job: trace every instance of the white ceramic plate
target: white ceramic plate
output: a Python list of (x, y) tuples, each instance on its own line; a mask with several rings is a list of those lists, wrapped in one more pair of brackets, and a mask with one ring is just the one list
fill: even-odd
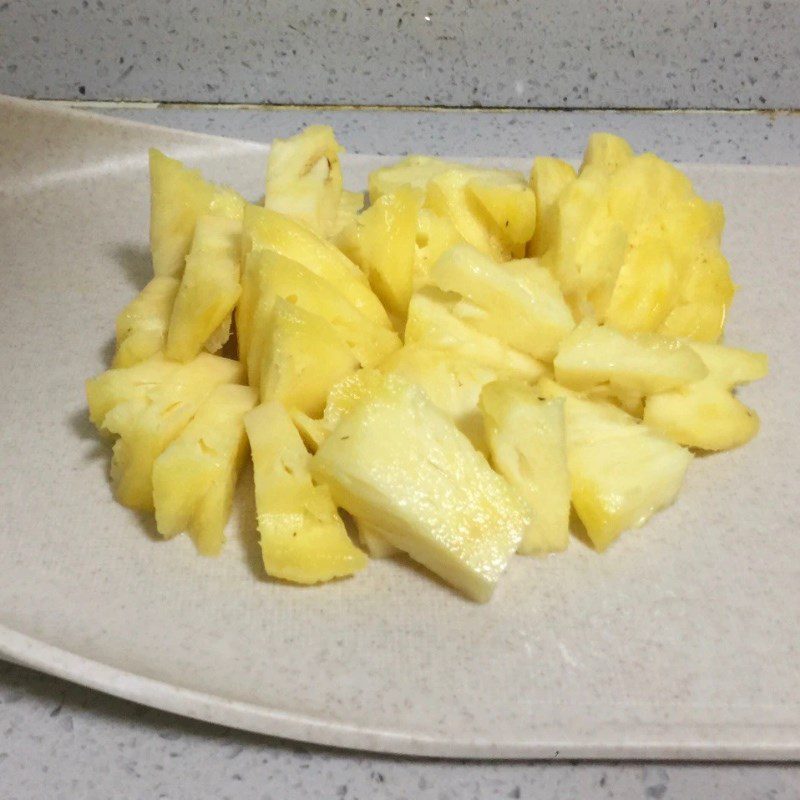
[[(732, 312), (727, 341), (770, 352), (772, 376), (745, 392), (763, 419), (757, 440), (739, 451), (695, 460), (678, 503), (599, 557), (576, 541), (564, 557), (515, 560), (489, 605), (474, 605), (405, 563), (373, 562), (359, 578), (307, 590), (267, 581), (258, 566), (250, 475), (243, 478), (227, 548), (219, 560), (199, 558), (188, 540), (155, 541), (151, 524), (114, 503), (106, 477), (108, 450), (88, 425), (82, 382), (107, 364), (115, 314), (149, 278), (147, 148), (154, 145), (255, 197), (261, 195), (266, 147), (256, 144), (188, 134), (4, 100), (0, 102), (0, 301), (2, 507), (0, 515), (0, 654), (75, 681), (160, 708), (241, 728), (332, 745), (422, 755), (512, 757), (796, 758), (800, 756), (800, 536), (798, 528), (798, 254), (800, 250), (800, 169), (703, 166), (688, 169), (703, 193), (723, 200), (729, 217), (725, 243), (741, 291)], [(349, 184), (361, 186), (377, 158), (350, 155), (344, 162)]]

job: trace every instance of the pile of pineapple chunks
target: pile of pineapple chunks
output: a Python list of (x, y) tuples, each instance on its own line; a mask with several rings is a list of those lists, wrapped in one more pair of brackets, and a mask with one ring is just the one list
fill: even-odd
[(114, 366), (86, 384), (91, 418), (100, 431), (116, 436), (111, 473), (117, 499), (127, 507), (154, 513), (158, 531), (167, 538), (187, 530), (201, 554), (219, 553), (239, 473), (250, 451), (253, 463), (258, 527), (266, 574), (290, 582), (313, 584), (354, 574), (374, 559), (404, 553), (474, 600), (487, 601), (513, 553), (540, 555), (565, 550), (570, 539), (570, 512), (598, 552), (675, 499), (694, 451), (719, 451), (746, 443), (758, 431), (758, 416), (733, 395), (735, 387), (766, 375), (766, 356), (718, 344), (735, 289), (720, 248), (723, 208), (699, 198), (685, 174), (652, 154), (635, 155), (625, 140), (609, 134), (592, 135), (579, 171), (558, 158), (536, 157), (529, 176), (414, 155), (369, 176), (368, 198), (343, 189), (339, 146), (330, 127), (312, 126), (270, 148), (264, 204), (253, 204), (160, 153), (150, 152), (152, 279), (117, 318)]

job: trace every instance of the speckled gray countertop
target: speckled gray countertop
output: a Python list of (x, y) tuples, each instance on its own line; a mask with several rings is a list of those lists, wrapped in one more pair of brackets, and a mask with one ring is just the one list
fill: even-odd
[[(467, 800), (474, 798), (681, 798), (749, 798), (794, 799), (800, 797), (800, 764), (674, 764), (554, 762), (534, 763), (455, 762), (407, 759), (337, 751), (237, 732), (134, 705), (0, 661), (0, 799), (9, 800), (36, 798), (188, 798), (293, 800), (300, 798)], [(719, 113), (505, 112), (332, 110), (122, 106), (101, 106), (93, 109), (139, 121), (265, 141), (288, 134), (311, 120), (333, 123), (342, 142), (350, 151), (395, 153), (409, 151), (451, 154), (524, 156), (539, 152), (578, 157), (590, 129), (613, 130), (629, 138), (637, 149), (652, 149), (673, 160), (773, 164), (800, 163), (800, 114)]]

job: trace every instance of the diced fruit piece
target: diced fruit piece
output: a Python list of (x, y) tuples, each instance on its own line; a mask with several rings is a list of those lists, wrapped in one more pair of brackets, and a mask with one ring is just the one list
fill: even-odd
[(467, 192), (473, 196), (489, 216), (496, 227), (499, 237), (503, 240), (514, 257), (523, 257), (525, 253), (525, 245), (532, 238), (536, 223), (536, 198), (532, 189), (526, 185), (516, 182), (509, 182), (507, 178), (485, 177), (471, 179), (467, 185)]
[(207, 352), (212, 353), (216, 353), (221, 350), (230, 339), (233, 319), (233, 314), (228, 314), (208, 338), (202, 348)]
[(624, 139), (613, 134), (601, 132), (591, 133), (583, 158), (582, 169), (591, 166), (597, 166), (609, 172), (614, 172), (633, 157), (634, 153), (629, 143)]
[(482, 388), (487, 384), (509, 373), (479, 364), (453, 351), (436, 350), (421, 344), (410, 344), (392, 354), (380, 367), (383, 373), (398, 375), (423, 389), (430, 400), (451, 419), (470, 440), (474, 447), (483, 453), (486, 449), (483, 421), (478, 404)]
[(417, 226), (413, 278), (414, 291), (427, 284), (430, 270), (443, 253), (457, 245), (465, 243), (463, 238), (449, 219), (438, 215), (429, 209), (421, 208), (417, 218)]
[(198, 219), (193, 240), (174, 305), (167, 338), (166, 355), (173, 359), (185, 362), (196, 356), (211, 338), (230, 317), (241, 292), (239, 259), (241, 225), (239, 221), (206, 215)]
[(176, 278), (165, 276), (155, 276), (144, 288), (137, 297), (121, 311), (116, 320), (116, 350), (112, 366), (116, 368), (129, 367), (151, 356), (164, 351), (168, 327), (176, 294), (180, 283)]
[(288, 410), (297, 409), (313, 417), (322, 414), (328, 394), (335, 383), (358, 369), (358, 362), (333, 326), (321, 317), (279, 297), (275, 299), (265, 334), (260, 379), (260, 395), (263, 402), (274, 399), (279, 400)]
[(364, 270), (375, 293), (389, 311), (404, 321), (413, 287), (417, 218), (423, 198), (419, 191), (403, 185), (393, 194), (384, 195), (355, 219), (352, 229), (343, 233), (354, 261)]
[(468, 302), (454, 299), (454, 295), (443, 292), (433, 287), (428, 287), (415, 293), (409, 305), (409, 313), (405, 330), (405, 344), (422, 343), (431, 348), (457, 352), (467, 358), (491, 368), (506, 370), (511, 374), (529, 380), (536, 380), (544, 371), (542, 364), (527, 354), (517, 351), (495, 338), (480, 332), (463, 321), (482, 314), (482, 310)]
[(309, 472), (310, 457), (284, 408), (275, 400), (257, 407), (246, 415), (245, 422), (253, 459), (257, 511), (263, 561), (267, 575), (301, 584), (312, 584), (354, 574), (366, 565), (368, 557), (351, 542), (326, 485), (314, 485)]
[(258, 275), (257, 305), (252, 320), (252, 335), (247, 356), (249, 380), (252, 386), (259, 386), (265, 333), (275, 300), (279, 296), (307, 311), (323, 318), (333, 327), (362, 366), (370, 366), (379, 362), (402, 344), (394, 332), (377, 324), (362, 314), (329, 283), (299, 264), (269, 250), (253, 252), (248, 259), (247, 269)]
[(362, 546), (367, 552), (371, 558), (379, 559), (388, 558), (397, 555), (400, 551), (388, 542), (384, 537), (380, 528), (363, 520), (355, 520), (358, 533), (359, 540)]
[(308, 450), (313, 453), (317, 450), (329, 433), (329, 431), (323, 419), (316, 419), (296, 409), (289, 410), (290, 416), (302, 439)]
[(395, 376), (389, 376), (376, 396), (359, 404), (338, 426), (312, 458), (312, 473), (330, 486), (335, 501), (355, 517), (380, 527), (389, 542), (474, 599), (482, 602), (488, 600), (510, 557), (516, 549), (530, 520), (526, 504), (474, 449), (466, 438), (427, 398), (420, 389)]
[(363, 192), (352, 192), (347, 190), (343, 190), (337, 213), (336, 221), (328, 238), (334, 239), (355, 220), (356, 216), (361, 212), (365, 204), (365, 198)]
[(641, 526), (656, 511), (670, 504), (676, 496), (692, 457), (689, 451), (679, 446), (645, 424), (613, 406), (584, 399), (562, 388), (549, 379), (541, 379), (536, 389), (546, 397), (564, 397), (565, 403), (568, 466), (570, 475), (572, 503), (594, 547), (601, 552), (626, 529)]
[(643, 395), (666, 391), (702, 379), (708, 372), (701, 358), (686, 343), (656, 334), (634, 334), (627, 336), (608, 326), (598, 326), (589, 321), (584, 321), (562, 342), (554, 363), (556, 381), (575, 390), (587, 391), (606, 383), (613, 394), (617, 389), (623, 398), (633, 393)]
[(452, 249), (443, 255), (432, 269), (429, 280), (436, 286), (445, 292), (455, 292), (467, 299), (483, 312), (465, 321), (482, 332), (496, 337), (508, 345), (538, 358), (552, 359), (561, 341), (574, 327), (574, 321), (557, 283), (550, 273), (532, 260), (515, 261), (510, 264), (498, 264), (469, 246), (460, 246)]
[[(513, 249), (505, 234), (505, 229), (501, 230), (494, 221), (493, 214), (488, 212), (484, 205), (467, 186), (471, 181), (484, 179), (481, 170), (469, 169), (455, 169), (439, 174), (428, 182), (425, 203), (426, 207), (451, 221), (465, 241), (487, 256), (498, 261), (508, 260), (513, 254)], [(497, 195), (504, 180), (506, 186), (525, 186), (522, 177), (514, 173), (504, 178), (502, 172), (492, 191)]]
[(356, 308), (375, 323), (390, 329), (391, 324), (384, 308), (370, 288), (367, 280), (361, 270), (332, 244), (301, 224), (268, 209), (248, 204), (244, 213), (242, 251), (244, 260), (252, 250), (269, 249), (302, 265), (322, 279), (328, 281)]
[(526, 530), (518, 549), (520, 554), (542, 554), (565, 550), (569, 540), (570, 482), (567, 460), (564, 406), (564, 399), (541, 400), (531, 387), (519, 381), (505, 381), (492, 382), (483, 388), (480, 400), (493, 465), (526, 500), (533, 512), (533, 521)]
[(673, 391), (652, 395), (646, 399), (644, 421), (680, 444), (705, 450), (724, 450), (744, 444), (756, 435), (759, 428), (759, 419), (756, 412), (746, 406), (731, 393), (735, 386), (763, 378), (768, 370), (766, 355), (718, 345), (692, 343), (692, 347), (708, 369), (708, 375), (703, 380), (683, 386)]
[(276, 138), (272, 141), (267, 165), (265, 207), (304, 224), (322, 236), (328, 236), (336, 226), (342, 192), (342, 176), (339, 154), (343, 149), (338, 143), (331, 127), (323, 125), (310, 125), (297, 134), (287, 139)]
[(229, 517), (237, 478), (247, 452), (243, 416), (257, 404), (257, 395), (250, 387), (232, 384), (223, 384), (215, 389), (202, 404), (193, 418), (176, 439), (156, 458), (153, 468), (153, 498), (158, 532), (168, 538), (188, 529), (200, 553), (211, 556), (219, 553), (225, 540), (224, 529)]
[(197, 219), (203, 215), (208, 214), (241, 220), (244, 201), (237, 193), (228, 188), (215, 186), (204, 180), (199, 171), (189, 169), (180, 162), (166, 156), (157, 150), (150, 149), (150, 180), (151, 196), (150, 241), (155, 276), (163, 275), (179, 277), (184, 267), (184, 260), (190, 248)]
[(188, 424), (204, 400), (220, 384), (238, 382), (242, 377), (242, 367), (238, 362), (203, 353), (192, 361), (180, 367), (146, 393), (116, 406), (106, 414), (103, 425), (107, 430), (122, 437), (114, 444), (111, 474), (118, 500), (124, 505), (139, 510), (153, 510), (152, 473), (154, 461)]
[(100, 430), (105, 430), (104, 422), (107, 415), (111, 410), (122, 403), (144, 397), (166, 381), (181, 365), (166, 359), (160, 353), (126, 368), (114, 368), (86, 381), (86, 390), (91, 422)]
[(549, 157), (536, 157), (530, 175), (530, 185), (536, 197), (536, 222), (533, 236), (528, 248), (529, 256), (540, 256), (552, 245), (555, 235), (554, 229), (555, 224), (554, 215), (555, 204), (562, 190), (576, 178), (576, 171), (571, 165), (560, 159)]

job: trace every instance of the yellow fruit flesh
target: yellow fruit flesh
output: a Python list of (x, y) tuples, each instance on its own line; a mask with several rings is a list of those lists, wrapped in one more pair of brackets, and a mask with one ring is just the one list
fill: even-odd
[(629, 143), (621, 137), (612, 134), (601, 132), (596, 132), (590, 135), (584, 155), (582, 169), (592, 166), (598, 166), (610, 173), (615, 171), (633, 157), (634, 153)]
[(244, 213), (242, 248), (243, 264), (251, 251), (266, 249), (271, 250), (302, 265), (315, 274), (332, 285), (357, 309), (376, 324), (387, 328), (391, 327), (386, 311), (370, 288), (367, 279), (358, 267), (331, 243), (320, 237), (307, 227), (271, 210), (248, 204)]
[(530, 380), (536, 380), (544, 371), (543, 365), (537, 360), (472, 327), (464, 321), (482, 313), (480, 309), (434, 287), (428, 287), (415, 293), (409, 305), (409, 313), (405, 330), (405, 344), (420, 343), (432, 348), (455, 352), (479, 364), (499, 370), (505, 370), (514, 375)]
[(550, 157), (536, 157), (530, 175), (530, 184), (536, 199), (536, 220), (533, 236), (527, 248), (529, 256), (540, 256), (550, 247), (555, 238), (554, 208), (561, 191), (576, 178), (575, 169), (568, 163), (559, 159)]
[(443, 255), (431, 271), (430, 282), (444, 292), (454, 292), (467, 299), (482, 312), (464, 320), (482, 332), (495, 337), (509, 346), (538, 358), (550, 360), (557, 353), (559, 342), (575, 327), (572, 315), (554, 278), (533, 260), (518, 261), (500, 265), (470, 247), (462, 246), (452, 249)]
[(367, 557), (350, 540), (327, 487), (314, 485), (308, 470), (310, 458), (287, 413), (277, 401), (258, 406), (246, 416), (245, 423), (253, 457), (257, 513), (264, 567), (269, 576), (303, 584), (312, 584), (354, 574), (366, 565)]
[(531, 387), (518, 381), (497, 381), (484, 386), (480, 399), (492, 463), (528, 503), (533, 513), (533, 520), (525, 532), (517, 552), (538, 555), (565, 550), (569, 540), (570, 478), (567, 463), (564, 399), (541, 400)]
[(164, 351), (170, 319), (175, 298), (180, 283), (176, 278), (165, 276), (153, 278), (133, 301), (122, 310), (116, 320), (116, 350), (112, 364), (116, 368), (129, 367), (154, 355)]
[(439, 216), (429, 209), (422, 208), (417, 217), (417, 225), (413, 274), (413, 287), (416, 292), (428, 283), (430, 271), (444, 252), (457, 245), (466, 243), (450, 220)]
[(275, 299), (279, 297), (325, 319), (335, 330), (362, 366), (368, 366), (378, 363), (390, 353), (400, 347), (400, 340), (394, 332), (376, 324), (362, 314), (330, 284), (302, 266), (268, 250), (251, 253), (246, 270), (257, 276), (257, 302), (252, 319), (252, 334), (247, 356), (248, 374), (251, 385), (259, 386), (265, 336)]
[(502, 179), (474, 178), (467, 183), (467, 193), (475, 198), (494, 224), (495, 235), (504, 242), (512, 256), (519, 258), (524, 257), (526, 244), (533, 236), (536, 223), (536, 197), (531, 188), (523, 184)]
[(342, 150), (330, 126), (310, 125), (296, 135), (287, 139), (274, 139), (271, 144), (267, 167), (265, 202), (266, 207), (304, 224), (323, 237), (330, 235), (337, 224), (342, 192), (342, 176), (339, 154)]
[(239, 262), (241, 225), (240, 221), (208, 216), (198, 218), (193, 242), (175, 301), (167, 338), (166, 353), (169, 358), (184, 362), (194, 358), (231, 315), (241, 292)]
[(150, 178), (151, 198), (150, 241), (154, 273), (158, 276), (165, 275), (179, 277), (184, 267), (184, 260), (190, 248), (197, 218), (206, 214), (241, 220), (244, 201), (237, 193), (230, 189), (214, 186), (203, 179), (199, 171), (189, 169), (176, 160), (169, 158), (155, 149), (150, 149)]
[(380, 527), (389, 543), (403, 551), (473, 599), (486, 602), (530, 521), (525, 503), (473, 448), (465, 436), (429, 401), (421, 390), (391, 375), (373, 398), (358, 405), (340, 423), (312, 458), (312, 474), (330, 486), (335, 501), (355, 517)]
[(206, 555), (215, 555), (220, 551), (225, 540), (224, 531), (230, 512), (236, 480), (246, 455), (246, 440), (243, 418), (257, 403), (256, 393), (250, 387), (224, 383), (215, 389), (202, 404), (188, 425), (153, 463), (153, 496), (157, 528), (163, 536), (170, 537), (188, 529), (199, 551)]
[(121, 436), (114, 446), (112, 464), (112, 478), (118, 499), (123, 505), (140, 510), (153, 510), (152, 471), (155, 460), (184, 429), (208, 395), (220, 384), (238, 382), (242, 376), (241, 366), (236, 362), (207, 354), (201, 354), (191, 362), (182, 366), (145, 394), (118, 405), (106, 414), (103, 426), (112, 433)]
[(708, 369), (708, 374), (704, 379), (665, 393), (652, 395), (645, 400), (644, 421), (682, 445), (710, 451), (724, 450), (742, 445), (754, 437), (759, 429), (759, 416), (734, 396), (732, 391), (735, 386), (763, 378), (768, 370), (766, 355), (710, 344), (692, 343), (692, 347)]
[(605, 384), (611, 393), (624, 399), (637, 395), (646, 395), (670, 390), (702, 379), (708, 372), (700, 357), (686, 344), (678, 340), (656, 334), (634, 334), (627, 336), (608, 326), (597, 326), (585, 320), (562, 342), (554, 363), (556, 380), (566, 386), (581, 391), (588, 391)]
[(691, 457), (691, 453), (616, 407), (585, 399), (562, 388), (550, 380), (543, 378), (536, 387), (539, 392), (549, 398), (564, 397), (565, 405), (568, 468), (570, 475), (572, 504), (595, 548), (602, 551), (625, 530), (641, 526), (656, 511), (670, 504), (678, 493)]
[(380, 528), (369, 523), (363, 520), (355, 520), (358, 533), (359, 542), (372, 559), (380, 559), (392, 557), (401, 552), (386, 541)]
[(260, 396), (262, 401), (278, 400), (289, 410), (297, 409), (313, 417), (321, 416), (326, 400), (332, 386), (347, 375), (357, 370), (359, 365), (345, 342), (325, 319), (279, 297), (275, 301), (265, 334), (260, 375)]

